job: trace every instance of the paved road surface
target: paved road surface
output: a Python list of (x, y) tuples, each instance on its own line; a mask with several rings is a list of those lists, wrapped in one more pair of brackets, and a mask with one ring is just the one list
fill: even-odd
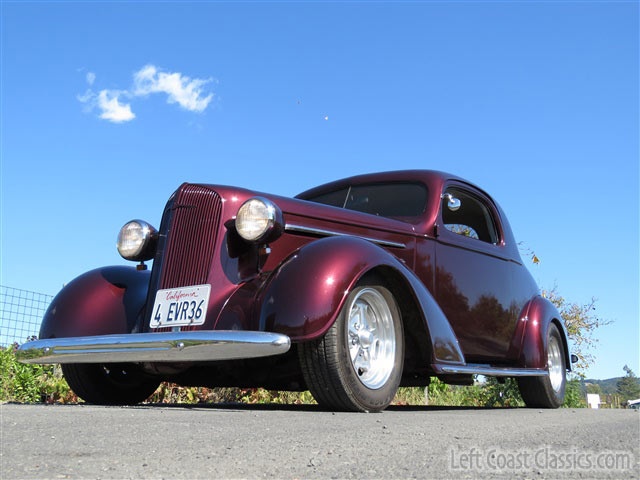
[[(640, 413), (628, 410), (597, 410), (477, 409), (422, 407), (396, 407), (380, 414), (357, 414), (324, 412), (313, 407), (291, 406), (162, 406), (118, 407), (22, 405), (0, 405), (2, 434), (0, 478), (292, 478), (374, 478), (497, 477), (555, 478), (638, 478), (640, 453)], [(601, 462), (603, 469), (569, 469), (570, 462), (586, 464)]]

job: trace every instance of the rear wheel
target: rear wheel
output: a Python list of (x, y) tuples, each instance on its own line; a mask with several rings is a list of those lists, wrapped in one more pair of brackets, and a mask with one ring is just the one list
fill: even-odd
[(140, 403), (152, 395), (161, 382), (143, 374), (137, 365), (131, 364), (63, 364), (62, 369), (65, 379), (74, 393), (84, 400), (89, 403), (105, 405), (130, 405)]
[(363, 283), (354, 289), (348, 296), (335, 322), (322, 338), (301, 344), (298, 350), (303, 374), (309, 390), (320, 405), (330, 409), (352, 411), (380, 411), (387, 407), (394, 397), (401, 379), (404, 354), (404, 338), (400, 313), (392, 293), (379, 283)]
[(551, 324), (548, 331), (547, 348), (547, 360), (549, 375), (540, 377), (522, 377), (518, 378), (519, 389), (526, 406), (540, 408), (557, 408), (561, 406), (564, 400), (566, 384), (566, 366), (564, 353), (563, 342), (560, 332), (555, 324)]

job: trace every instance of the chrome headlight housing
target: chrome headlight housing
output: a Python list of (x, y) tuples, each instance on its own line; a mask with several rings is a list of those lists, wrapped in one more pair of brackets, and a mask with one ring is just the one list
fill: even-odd
[(117, 248), (121, 256), (127, 260), (138, 261), (150, 260), (154, 257), (157, 244), (158, 234), (157, 230), (150, 224), (142, 220), (132, 220), (124, 225), (120, 230), (117, 240)]
[(236, 215), (235, 226), (237, 233), (245, 240), (251, 242), (265, 242), (275, 240), (282, 232), (284, 228), (282, 212), (274, 203), (267, 199), (262, 197), (252, 197), (243, 203), (240, 207)]

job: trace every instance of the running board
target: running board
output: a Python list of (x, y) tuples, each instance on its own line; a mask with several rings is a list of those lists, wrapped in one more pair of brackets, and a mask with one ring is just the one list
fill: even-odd
[(475, 374), (488, 376), (507, 377), (545, 376), (548, 376), (548, 370), (535, 368), (522, 368), (496, 367), (489, 365), (478, 364), (452, 365), (438, 364), (432, 366), (437, 374)]

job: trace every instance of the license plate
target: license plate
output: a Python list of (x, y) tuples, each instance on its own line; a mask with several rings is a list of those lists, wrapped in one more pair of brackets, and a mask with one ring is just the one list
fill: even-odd
[(210, 292), (210, 284), (201, 285), (169, 289), (158, 290), (156, 294), (152, 317), (150, 323), (150, 328), (202, 325), (205, 321)]

